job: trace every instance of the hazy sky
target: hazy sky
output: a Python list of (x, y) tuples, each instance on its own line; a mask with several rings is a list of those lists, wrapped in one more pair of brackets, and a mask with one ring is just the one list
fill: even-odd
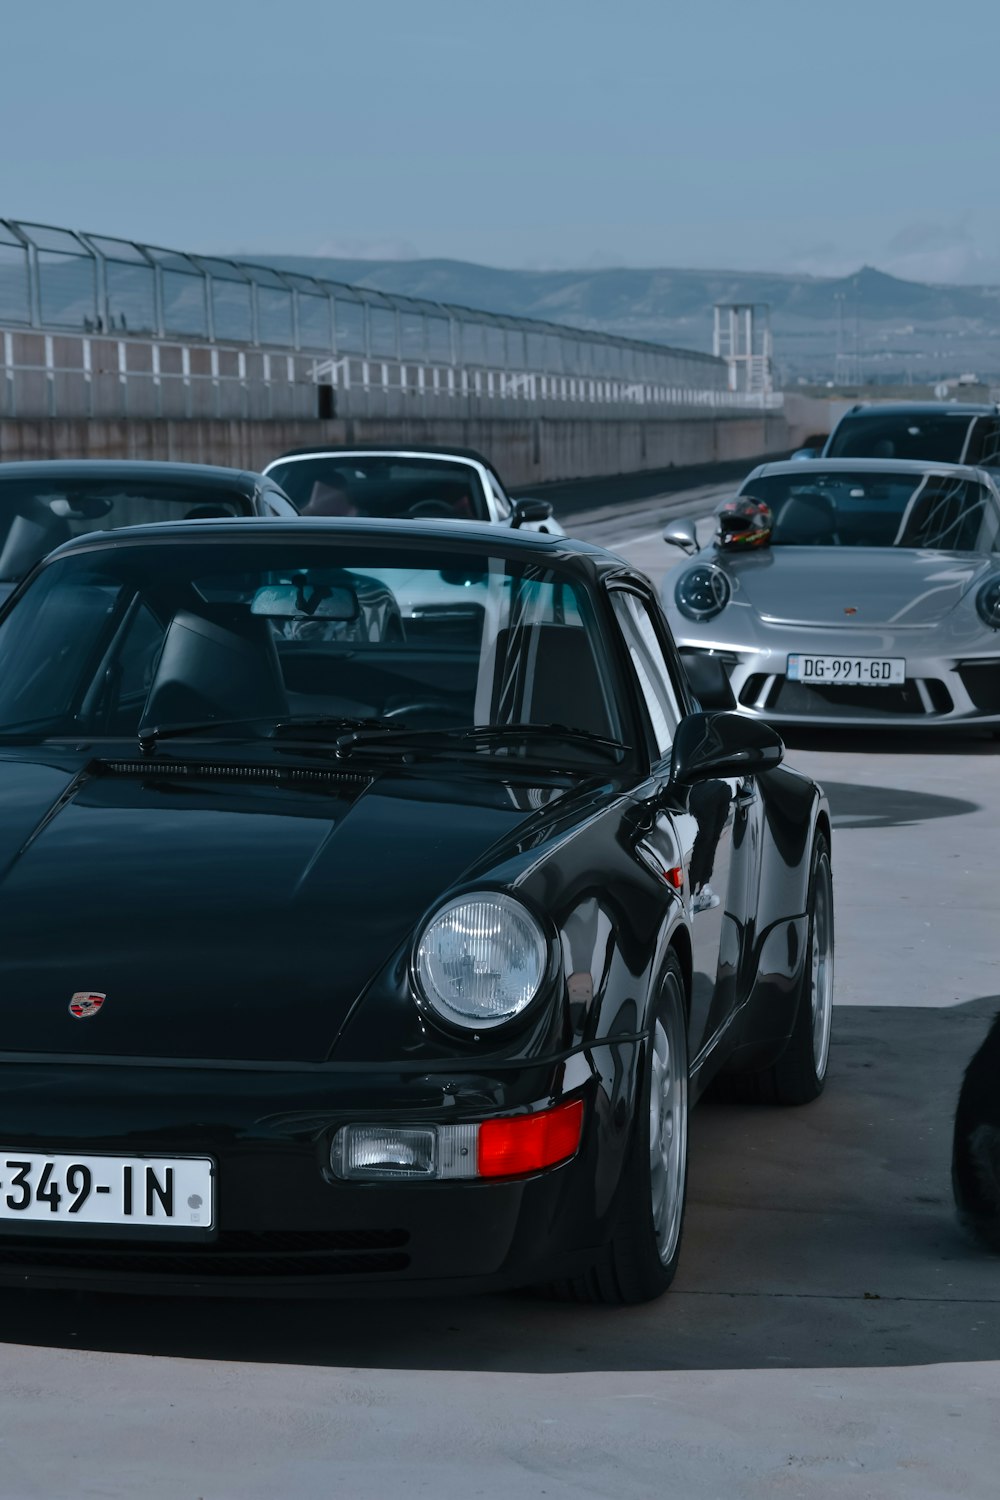
[(655, 0), (357, 0), (169, 0), (0, 0), (3, 63), (0, 93), (0, 216), (39, 220), (207, 252), (452, 256), (506, 266), (713, 266), (841, 273), (866, 262), (912, 278), (1000, 281), (1000, 6), (989, 0)]

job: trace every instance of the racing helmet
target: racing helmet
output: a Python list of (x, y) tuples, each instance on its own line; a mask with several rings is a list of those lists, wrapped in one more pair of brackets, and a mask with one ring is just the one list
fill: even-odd
[(748, 495), (740, 495), (719, 505), (716, 511), (716, 545), (722, 550), (741, 550), (764, 546), (769, 543), (773, 524), (772, 512), (766, 504)]

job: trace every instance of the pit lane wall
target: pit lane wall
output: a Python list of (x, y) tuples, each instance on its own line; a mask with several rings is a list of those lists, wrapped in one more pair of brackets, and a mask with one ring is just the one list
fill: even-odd
[(0, 461), (79, 458), (120, 458), (208, 463), (257, 470), (288, 449), (327, 445), (433, 444), (473, 448), (488, 455), (510, 487), (742, 459), (783, 452), (795, 446), (796, 436), (780, 409), (729, 413), (710, 411), (660, 418), (652, 417), (380, 418), (376, 417), (304, 420), (40, 418), (0, 418)]

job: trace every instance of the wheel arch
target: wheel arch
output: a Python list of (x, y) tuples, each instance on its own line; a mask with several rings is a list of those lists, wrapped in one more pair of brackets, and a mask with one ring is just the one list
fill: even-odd
[(757, 930), (763, 933), (779, 922), (804, 914), (807, 905), (812, 854), (818, 831), (822, 831), (829, 845), (831, 841), (831, 823), (829, 805), (821, 788), (809, 778), (783, 766), (759, 778), (764, 805), (763, 842), (757, 912)]
[(821, 834), (825, 837), (832, 864), (832, 827), (829, 809), (826, 803), (822, 802), (816, 817), (813, 838), (814, 843), (817, 836)]
[(693, 979), (693, 954), (690, 933), (685, 925), (677, 924), (670, 936), (664, 954), (664, 958), (659, 971), (659, 983), (661, 983), (666, 964), (671, 953), (676, 954), (681, 967), (684, 984), (684, 1002), (687, 1021), (690, 1022), (691, 995)]

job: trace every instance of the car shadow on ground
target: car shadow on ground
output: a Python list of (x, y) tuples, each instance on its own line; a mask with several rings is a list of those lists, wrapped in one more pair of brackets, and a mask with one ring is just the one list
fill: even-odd
[(866, 755), (916, 756), (970, 756), (997, 757), (1000, 753), (1000, 740), (994, 738), (989, 730), (972, 728), (940, 729), (901, 728), (892, 729), (833, 727), (778, 726), (787, 750), (795, 750)]
[(162, 1298), (0, 1289), (0, 1324), (5, 1342), (42, 1346), (242, 1361), (376, 1368), (535, 1372), (903, 1365), (1000, 1357), (1000, 1260), (964, 1237), (954, 1219), (950, 1186), (951, 1123), (962, 1075), (1000, 1005), (998, 995), (950, 1009), (848, 1008), (837, 1010), (830, 1082), (823, 1098), (807, 1108), (784, 1110), (706, 1100), (693, 1114), (690, 1196), (681, 1269), (673, 1290), (657, 1303), (630, 1309), (591, 1308), (522, 1294), (425, 1300), (388, 1297), (295, 1301)]
[(962, 816), (980, 811), (980, 805), (969, 800), (940, 794), (914, 791), (909, 788), (897, 788), (859, 783), (837, 782), (822, 778), (822, 786), (829, 799), (833, 828), (884, 828), (916, 824), (935, 819)]

